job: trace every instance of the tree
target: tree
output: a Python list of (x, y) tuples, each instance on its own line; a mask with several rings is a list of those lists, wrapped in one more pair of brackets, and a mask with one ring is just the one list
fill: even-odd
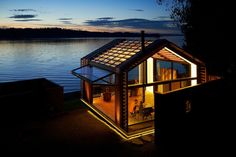
[(164, 4), (170, 9), (171, 13), (171, 17), (178, 21), (182, 31), (185, 37), (185, 43), (184, 48), (190, 52), (195, 56), (204, 61), (210, 73), (222, 76), (234, 75), (235, 71), (235, 57), (233, 45), (235, 44), (234, 29), (235, 29), (233, 19), (234, 19), (232, 11), (234, 10), (232, 2), (224, 1), (217, 1), (209, 0), (205, 1), (197, 0), (157, 0), (157, 4)]

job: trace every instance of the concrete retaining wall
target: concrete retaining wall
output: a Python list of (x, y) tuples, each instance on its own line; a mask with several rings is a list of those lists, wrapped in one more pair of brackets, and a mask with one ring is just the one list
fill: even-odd
[(232, 121), (231, 117), (233, 109), (233, 94), (232, 89), (229, 84), (224, 80), (215, 80), (196, 86), (164, 94), (155, 93), (155, 110), (155, 140), (156, 144), (162, 148), (161, 150), (167, 152), (172, 153), (180, 151), (185, 154), (192, 153), (201, 152), (208, 151), (214, 151), (213, 149), (217, 148), (221, 149), (219, 144), (225, 144), (223, 143), (230, 139), (229, 134), (229, 128), (233, 125), (229, 125)]
[(63, 87), (60, 86), (44, 78), (39, 78), (41, 79), (36, 79), (20, 81), (4, 83), (0, 83), (0, 115), (1, 119), (5, 121), (12, 120), (16, 121), (20, 119), (20, 120), (24, 119), (25, 120), (46, 115), (55, 112), (61, 111), (63, 108)]

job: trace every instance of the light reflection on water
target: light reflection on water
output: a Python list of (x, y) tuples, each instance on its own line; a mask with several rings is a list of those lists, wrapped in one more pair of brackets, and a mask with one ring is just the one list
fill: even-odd
[[(54, 82), (59, 84), (64, 87), (64, 92), (68, 92), (80, 90), (80, 83), (79, 79), (74, 76), (70, 73), (71, 70), (80, 66), (80, 58), (93, 51), (114, 39), (115, 38), (81, 38), (79, 39), (56, 39), (34, 40), (8, 41), (0, 41), (0, 82), (5, 82), (35, 78), (39, 78), (44, 77)], [(174, 38), (169, 40), (181, 46), (182, 42), (182, 37), (178, 37)]]

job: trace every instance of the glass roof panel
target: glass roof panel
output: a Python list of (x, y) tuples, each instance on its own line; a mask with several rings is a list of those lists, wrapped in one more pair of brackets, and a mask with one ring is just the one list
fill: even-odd
[[(137, 53), (141, 51), (141, 42), (138, 40), (124, 40), (113, 47), (109, 49), (108, 49), (94, 57), (92, 60), (93, 61), (97, 63), (106, 65), (111, 67), (115, 67), (119, 66), (122, 62), (124, 62), (131, 57)], [(144, 42), (146, 47), (154, 41), (149, 40)], [(106, 60), (103, 59), (108, 59), (108, 61)]]
[(90, 65), (86, 66), (85, 66), (78, 69), (74, 71), (77, 76), (80, 77), (85, 78), (93, 82), (94, 81), (96, 81), (111, 74), (112, 73), (106, 70), (101, 69), (93, 66), (88, 66)]

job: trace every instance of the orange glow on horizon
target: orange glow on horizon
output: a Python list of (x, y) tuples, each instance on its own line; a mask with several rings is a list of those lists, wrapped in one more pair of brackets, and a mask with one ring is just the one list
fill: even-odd
[[(111, 27), (97, 26), (79, 25), (70, 25), (52, 24), (40, 24), (36, 22), (24, 23), (10, 22), (6, 22), (8, 23), (2, 23), (0, 24), (0, 28), (54, 28), (56, 27), (64, 29), (68, 29), (85, 31), (98, 32), (124, 32), (139, 33), (140, 31), (140, 29), (135, 28), (117, 27)], [(150, 33), (161, 33), (162, 31), (163, 30), (158, 31), (153, 29), (145, 29), (145, 32)]]

